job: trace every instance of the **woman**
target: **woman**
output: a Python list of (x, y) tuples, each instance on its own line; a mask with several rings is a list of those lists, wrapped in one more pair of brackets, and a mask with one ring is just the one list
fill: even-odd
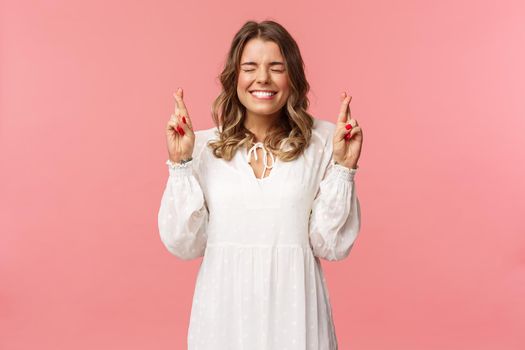
[(340, 111), (336, 123), (313, 118), (307, 111), (309, 85), (305, 78), (303, 62), (296, 42), (282, 26), (273, 21), (255, 22), (249, 21), (239, 31), (233, 40), (225, 67), (220, 77), (223, 89), (213, 105), (212, 114), (216, 128), (194, 131), (180, 87), (175, 94), (176, 108), (167, 125), (168, 164), (169, 176), (158, 215), (159, 230), (162, 241), (170, 252), (181, 259), (203, 258), (197, 278), (188, 332), (188, 349), (203, 349), (338, 349), (329, 297), (319, 259), (340, 260), (348, 255), (360, 229), (360, 208), (354, 181), (363, 138), (356, 120), (351, 118), (349, 105), (351, 98), (342, 93)]

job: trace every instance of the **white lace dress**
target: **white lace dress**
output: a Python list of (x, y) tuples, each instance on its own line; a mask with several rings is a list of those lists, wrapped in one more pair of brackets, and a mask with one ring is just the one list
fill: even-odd
[(158, 212), (158, 224), (161, 240), (170, 253), (185, 260), (203, 257), (197, 277), (188, 330), (188, 350), (271, 350), (332, 350), (338, 348), (327, 287), (319, 258), (332, 261), (347, 258), (360, 229), (360, 207), (356, 192), (354, 177), (357, 170), (334, 164), (332, 156), (332, 139), (336, 124), (315, 118), (311, 142), (303, 155), (291, 162), (281, 162), (277, 157), (269, 176), (257, 179), (248, 161), (248, 152), (241, 147), (230, 162), (214, 157), (206, 142), (218, 136), (216, 128), (195, 131), (196, 139), (192, 160), (184, 166), (168, 167), (169, 175)]

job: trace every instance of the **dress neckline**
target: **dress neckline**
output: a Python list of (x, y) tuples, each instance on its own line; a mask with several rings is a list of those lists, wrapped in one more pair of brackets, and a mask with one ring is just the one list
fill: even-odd
[[(263, 142), (256, 142), (247, 152), (243, 149), (242, 153), (243, 157), (243, 163), (245, 164), (246, 168), (250, 175), (250, 177), (256, 181), (256, 183), (262, 183), (268, 180), (274, 176), (274, 173), (278, 167), (277, 164), (279, 164), (278, 159), (270, 152), (265, 148)], [(267, 169), (271, 169), (270, 173), (267, 176), (259, 177), (256, 176), (254, 170), (249, 163), (252, 158), (258, 159), (257, 148), (261, 148), (263, 151), (263, 163), (264, 165), (262, 175), (264, 175)], [(271, 166), (267, 161), (268, 158), (267, 153), (269, 153), (272, 160)]]

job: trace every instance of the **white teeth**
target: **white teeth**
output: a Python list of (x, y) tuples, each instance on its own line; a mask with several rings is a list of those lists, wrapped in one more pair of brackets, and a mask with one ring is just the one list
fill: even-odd
[(258, 96), (262, 97), (271, 96), (277, 93), (267, 92), (262, 92), (254, 91), (256, 92), (252, 92), (252, 94)]

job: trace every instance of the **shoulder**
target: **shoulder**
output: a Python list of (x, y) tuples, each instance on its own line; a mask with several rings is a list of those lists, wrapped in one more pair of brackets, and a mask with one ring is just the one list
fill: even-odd
[(326, 120), (315, 118), (314, 117), (314, 121), (312, 129), (312, 139), (317, 139), (313, 141), (322, 145), (330, 144), (329, 140), (331, 141), (337, 125), (333, 122)]
[(198, 130), (194, 130), (195, 138), (195, 146), (199, 145), (199, 148), (204, 147), (207, 143), (209, 141), (218, 137), (219, 133), (219, 132), (218, 128), (214, 127), (210, 127), (212, 128)]
[(200, 158), (201, 153), (203, 152), (207, 145), (209, 141), (217, 138), (219, 134), (219, 131), (217, 127), (210, 127), (212, 128), (198, 130), (194, 130), (195, 138), (194, 152), (194, 157)]

